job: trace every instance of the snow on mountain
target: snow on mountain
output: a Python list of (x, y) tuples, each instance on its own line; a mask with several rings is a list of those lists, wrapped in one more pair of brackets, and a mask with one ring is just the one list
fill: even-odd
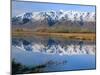
[[(41, 11), (35, 12), (37, 11), (33, 12), (27, 12), (14, 17), (13, 18), (12, 21), (15, 21), (13, 19), (17, 19), (21, 22), (24, 20), (27, 21), (27, 20), (31, 21), (29, 20), (34, 21), (39, 21), (48, 20), (50, 23), (52, 23), (50, 22), (55, 23), (61, 20), (73, 21), (77, 21), (90, 22), (94, 22), (95, 20), (95, 12), (88, 12), (74, 11), (69, 11), (61, 10), (57, 11), (51, 10), (49, 11)], [(19, 17), (21, 19), (18, 19)]]

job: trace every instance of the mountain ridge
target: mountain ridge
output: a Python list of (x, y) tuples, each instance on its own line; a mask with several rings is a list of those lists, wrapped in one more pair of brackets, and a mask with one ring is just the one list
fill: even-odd
[(88, 29), (86, 30), (91, 30), (91, 28), (94, 32), (95, 30), (95, 19), (96, 17), (95, 12), (88, 12), (72, 11), (66, 11), (62, 10), (56, 11), (52, 10), (50, 11), (46, 11), (30, 12), (24, 13), (19, 15), (12, 18), (12, 25), (15, 27), (20, 27), (28, 29), (28, 28), (31, 29), (36, 30), (38, 27), (38, 29), (41, 28), (39, 29), (44, 28), (51, 28), (49, 27), (60, 28), (60, 27), (63, 28), (61, 27), (65, 28), (65, 27), (69, 28), (73, 28), (77, 27), (82, 29), (83, 28)]

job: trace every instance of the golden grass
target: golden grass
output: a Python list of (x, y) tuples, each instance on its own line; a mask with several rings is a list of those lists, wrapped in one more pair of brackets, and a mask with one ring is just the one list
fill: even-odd
[(94, 33), (55, 33), (41, 32), (31, 32), (23, 31), (21, 32), (12, 32), (12, 35), (15, 36), (35, 36), (33, 35), (41, 36), (45, 36), (56, 37), (60, 37), (66, 39), (73, 39), (86, 40), (91, 40), (95, 41), (96, 37), (96, 34)]

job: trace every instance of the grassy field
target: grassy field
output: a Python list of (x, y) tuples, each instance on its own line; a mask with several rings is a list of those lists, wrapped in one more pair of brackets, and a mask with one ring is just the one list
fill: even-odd
[(66, 39), (73, 39), (86, 40), (91, 40), (95, 41), (96, 37), (96, 34), (94, 33), (55, 33), (41, 32), (37, 32), (25, 31), (21, 31), (19, 32), (12, 32), (12, 36), (35, 36), (33, 35), (40, 36), (45, 36), (56, 37), (60, 37)]

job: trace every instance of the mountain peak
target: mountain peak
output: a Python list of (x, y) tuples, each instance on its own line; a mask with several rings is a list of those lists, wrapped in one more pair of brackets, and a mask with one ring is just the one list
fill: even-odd
[(41, 21), (41, 22), (45, 20), (45, 21), (49, 21), (47, 22), (51, 27), (51, 25), (61, 21), (71, 21), (76, 22), (74, 21), (79, 21), (80, 24), (83, 24), (83, 22), (95, 22), (95, 12), (87, 12), (75, 11), (71, 10), (67, 11), (61, 9), (59, 10), (58, 10), (54, 11), (56, 10), (42, 11), (28, 12), (21, 14), (17, 16), (16, 15), (16, 20), (17, 18), (18, 22), (20, 22), (24, 20), (28, 22), (28, 21), (33, 20), (34, 22)]

